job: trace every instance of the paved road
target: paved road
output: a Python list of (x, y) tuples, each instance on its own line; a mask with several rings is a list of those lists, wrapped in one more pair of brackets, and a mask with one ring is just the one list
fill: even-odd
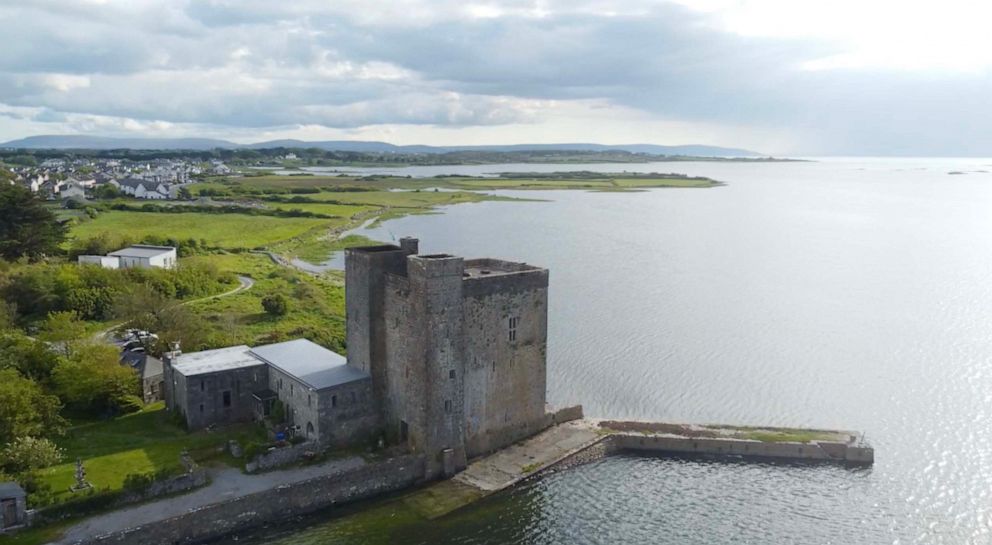
[(360, 456), (328, 461), (321, 464), (248, 476), (235, 468), (211, 469), (211, 484), (187, 494), (155, 501), (89, 518), (69, 528), (57, 543), (67, 545), (86, 539), (169, 518), (215, 503), (275, 488), (280, 485), (307, 480), (319, 476), (351, 470), (367, 464)]

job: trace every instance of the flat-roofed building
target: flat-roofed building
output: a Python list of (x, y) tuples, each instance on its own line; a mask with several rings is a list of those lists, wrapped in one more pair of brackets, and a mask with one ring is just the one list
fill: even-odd
[(120, 258), (120, 268), (130, 268), (134, 267), (143, 268), (157, 267), (170, 269), (175, 267), (177, 263), (177, 253), (175, 247), (167, 246), (139, 245), (135, 245), (113, 252), (109, 253), (108, 256)]
[(188, 429), (200, 429), (211, 425), (256, 420), (271, 416), (276, 400), (283, 404), (286, 424), (300, 436), (331, 446), (342, 446), (370, 436), (376, 428), (376, 415), (372, 401), (371, 376), (366, 372), (348, 365), (345, 358), (304, 338), (252, 348), (245, 345), (185, 354), (174, 351), (164, 356), (165, 378), (168, 392), (166, 399), (168, 408), (184, 415)]
[(252, 394), (268, 386), (268, 370), (265, 363), (252, 355), (248, 346), (241, 345), (186, 354), (175, 352), (166, 353), (163, 358), (163, 374), (167, 392), (166, 399), (167, 407), (183, 416), (189, 430), (197, 430), (211, 425), (252, 421), (254, 414), (254, 405)]
[(111, 269), (126, 268), (150, 268), (154, 267), (170, 269), (177, 267), (177, 252), (175, 247), (168, 246), (134, 245), (110, 253), (106, 256), (92, 255), (79, 255), (78, 264), (92, 264)]

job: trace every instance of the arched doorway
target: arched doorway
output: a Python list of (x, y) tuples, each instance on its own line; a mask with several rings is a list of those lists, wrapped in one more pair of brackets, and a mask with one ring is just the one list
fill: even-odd
[(306, 432), (306, 436), (308, 439), (313, 437), (314, 433), (314, 427), (311, 421), (307, 423)]

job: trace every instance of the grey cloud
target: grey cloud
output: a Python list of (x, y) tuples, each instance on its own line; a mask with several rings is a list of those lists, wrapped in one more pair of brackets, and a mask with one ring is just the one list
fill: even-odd
[[(55, 0), (26, 3), (0, 0), (0, 23), (6, 28), (5, 46), (0, 49), (0, 103), (40, 109), (49, 121), (69, 113), (227, 126), (234, 130), (314, 123), (346, 128), (374, 124), (489, 125), (540, 121), (543, 114), (532, 100), (594, 100), (632, 108), (665, 119), (776, 129), (787, 128), (814, 153), (989, 153), (992, 111), (984, 105), (992, 84), (985, 73), (934, 78), (911, 72), (803, 71), (801, 63), (841, 52), (834, 43), (742, 37), (713, 30), (705, 16), (663, 2), (590, 0), (503, 3), (509, 15), (478, 19), (464, 14), (463, 2), (416, 0), (376, 3), (353, 0), (324, 1), (204, 0), (154, 4), (120, 2), (102, 6)], [(57, 86), (51, 78), (63, 74), (89, 77), (88, 85)], [(535, 6), (547, 9), (543, 16), (528, 15)], [(619, 13), (613, 16), (599, 15), (608, 7)]]

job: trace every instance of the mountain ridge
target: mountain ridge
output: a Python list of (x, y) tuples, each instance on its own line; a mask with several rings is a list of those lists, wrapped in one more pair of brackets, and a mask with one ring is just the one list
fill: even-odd
[(760, 157), (764, 154), (744, 149), (705, 145), (675, 145), (671, 146), (648, 144), (613, 145), (588, 143), (519, 144), (456, 146), (399, 145), (378, 141), (346, 140), (309, 141), (291, 139), (272, 140), (248, 144), (239, 144), (225, 140), (205, 138), (122, 138), (80, 135), (38, 135), (0, 143), (0, 148), (27, 149), (85, 149), (184, 150), (199, 151), (220, 148), (228, 149), (317, 148), (327, 151), (347, 151), (381, 153), (435, 154), (465, 151), (509, 152), (520, 151), (622, 151), (657, 155), (715, 157)]

